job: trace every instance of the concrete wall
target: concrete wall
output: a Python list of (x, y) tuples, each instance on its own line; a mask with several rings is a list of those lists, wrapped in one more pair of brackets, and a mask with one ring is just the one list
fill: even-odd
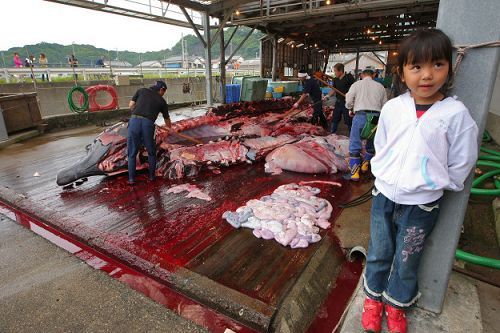
[(496, 81), (492, 97), (490, 104), (490, 107), (486, 125), (486, 128), (493, 138), (496, 143), (500, 144), (500, 67), (497, 71)]
[[(73, 84), (69, 82), (59, 83), (38, 83), (36, 91), (38, 95), (42, 117), (72, 113), (68, 106), (67, 95)], [(206, 100), (205, 91), (205, 77), (197, 77), (188, 79), (182, 78), (166, 79), (168, 89), (167, 93), (164, 97), (168, 104), (193, 103), (200, 101)], [(129, 101), (138, 88), (143, 87), (142, 82), (138, 80), (134, 80), (127, 86), (115, 86), (118, 96), (119, 107), (123, 108), (128, 106)], [(35, 91), (33, 84), (20, 83), (18, 84), (4, 84), (0, 85), (0, 93), (19, 93), (31, 92)], [(79, 83), (84, 87), (100, 84), (110, 84), (110, 81), (88, 81)], [(109, 102), (107, 94), (101, 96), (98, 94), (97, 103), (104, 104)], [(190, 82), (191, 89), (191, 93), (185, 94), (182, 91), (183, 84)], [(214, 94), (216, 101), (220, 96), (218, 84), (214, 81)], [(155, 80), (144, 80), (144, 85), (147, 87), (153, 84)]]

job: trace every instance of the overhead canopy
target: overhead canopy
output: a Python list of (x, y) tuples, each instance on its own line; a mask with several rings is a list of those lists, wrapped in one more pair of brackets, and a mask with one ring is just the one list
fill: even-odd
[(333, 52), (343, 52), (389, 50), (395, 49), (400, 41), (416, 29), (424, 27), (435, 27), (439, 0), (265, 0), (253, 1), (231, 0), (141, 0), (45, 0), (59, 3), (185, 27), (194, 27), (201, 29), (201, 15), (195, 12), (207, 13), (211, 16), (219, 19), (219, 23), (228, 26), (244, 25), (256, 28), (268, 34), (275, 34), (279, 37), (294, 41), (307, 47), (316, 44), (318, 49)]
[(171, 0), (170, 3), (181, 5), (197, 10), (207, 11), (212, 17), (216, 17), (223, 21), (227, 21), (226, 26), (235, 25), (242, 25), (251, 26), (269, 34), (276, 34), (280, 37), (288, 38), (307, 45), (317, 44), (318, 48), (336, 52), (370, 51), (395, 49), (401, 40), (412, 32), (419, 28), (434, 27), (436, 23), (439, 0), (320, 0), (271, 0), (249, 1), (233, 0), (199, 1), (181, 1)]

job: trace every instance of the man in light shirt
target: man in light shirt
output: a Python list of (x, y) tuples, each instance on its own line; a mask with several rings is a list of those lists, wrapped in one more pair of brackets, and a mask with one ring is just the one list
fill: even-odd
[(359, 180), (360, 174), (360, 170), (365, 173), (369, 168), (369, 162), (375, 153), (373, 139), (367, 140), (366, 147), (366, 152), (363, 163), (361, 165), (361, 155), (362, 145), (361, 132), (367, 121), (367, 115), (375, 116), (374, 121), (378, 120), (382, 107), (387, 101), (387, 96), (384, 86), (372, 79), (373, 69), (367, 66), (363, 71), (361, 76), (362, 80), (355, 82), (350, 88), (346, 96), (346, 107), (350, 110), (349, 115), (353, 117), (352, 126), (350, 134), (349, 152), (350, 158), (349, 165), (351, 172), (351, 180), (355, 181)]

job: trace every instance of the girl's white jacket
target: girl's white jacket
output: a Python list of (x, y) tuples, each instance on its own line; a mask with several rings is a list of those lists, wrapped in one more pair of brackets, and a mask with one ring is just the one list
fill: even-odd
[(415, 103), (409, 92), (387, 102), (382, 109), (374, 141), (376, 154), (371, 161), (372, 172), (376, 178), (375, 185), (385, 196), (395, 203), (412, 205), (429, 203), (438, 199), (443, 195), (443, 190), (459, 191), (463, 189), (465, 180), (477, 160), (478, 149), (478, 128), (464, 104), (452, 97), (437, 102), (418, 119), (416, 115)]

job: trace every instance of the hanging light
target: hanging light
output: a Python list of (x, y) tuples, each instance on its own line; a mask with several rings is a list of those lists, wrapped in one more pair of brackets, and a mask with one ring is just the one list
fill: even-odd
[(326, 5), (330, 5), (331, 4), (331, 0), (326, 0)]
[(319, 44), (314, 44), (315, 47), (319, 46), (317, 45)]
[(293, 48), (296, 46), (293, 44), (290, 46)]
[(378, 44), (381, 45), (382, 43), (381, 39)]
[(367, 33), (370, 34), (371, 32), (370, 28), (369, 30), (368, 28)]
[(240, 15), (240, 11), (238, 10), (237, 9), (235, 13), (238, 17)]
[(307, 33), (305, 34), (306, 38), (309, 34)]

